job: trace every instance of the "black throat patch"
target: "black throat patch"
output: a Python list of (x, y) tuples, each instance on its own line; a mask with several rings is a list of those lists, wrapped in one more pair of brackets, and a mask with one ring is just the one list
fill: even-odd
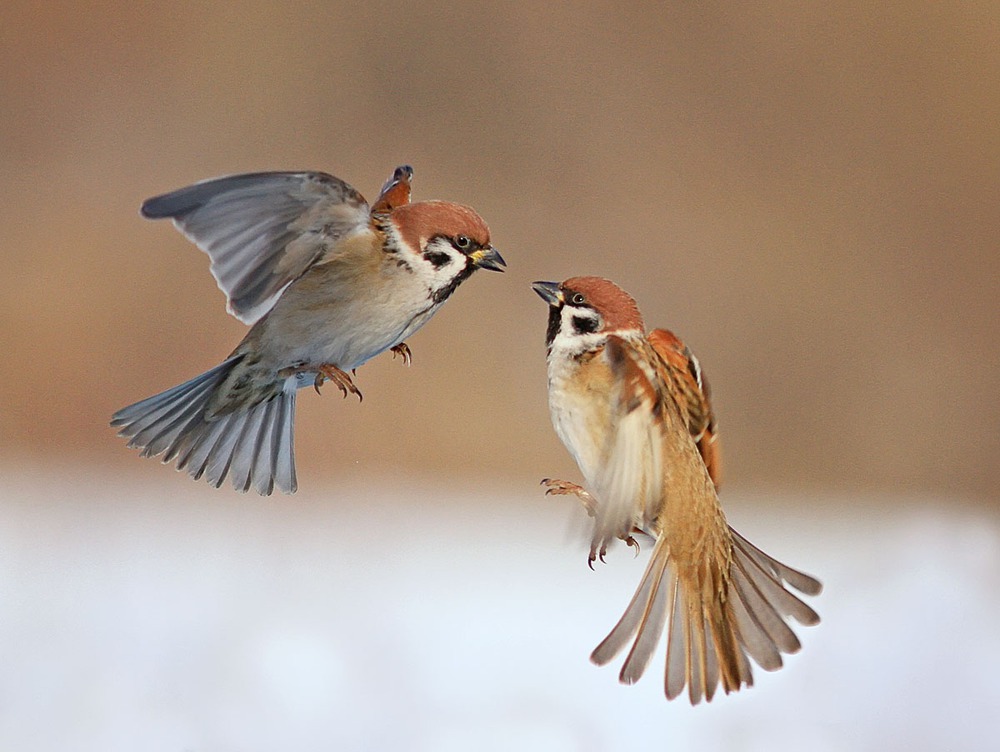
[(476, 268), (472, 261), (466, 257), (465, 266), (443, 287), (433, 291), (432, 296), (433, 300), (437, 304), (443, 303), (456, 290), (458, 286), (474, 272)]
[(561, 306), (549, 306), (549, 314), (546, 335), (546, 347), (550, 349), (555, 338), (559, 333), (561, 326)]

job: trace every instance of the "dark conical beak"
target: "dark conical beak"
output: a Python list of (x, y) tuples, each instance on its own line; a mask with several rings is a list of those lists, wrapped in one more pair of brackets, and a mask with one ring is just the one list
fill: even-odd
[(481, 268), (489, 270), (502, 272), (506, 266), (506, 263), (498, 251), (491, 245), (489, 245), (471, 253), (470, 257), (477, 268)]
[(537, 281), (532, 283), (532, 288), (549, 306), (556, 307), (562, 305), (564, 301), (563, 294), (559, 287), (559, 283), (543, 281)]

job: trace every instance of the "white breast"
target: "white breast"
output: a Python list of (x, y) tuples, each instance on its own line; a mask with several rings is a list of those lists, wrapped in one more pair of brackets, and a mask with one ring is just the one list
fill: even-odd
[(592, 485), (597, 477), (606, 449), (605, 444), (608, 433), (608, 395), (596, 393), (582, 387), (579, 363), (574, 359), (563, 357), (554, 350), (548, 360), (549, 398), (550, 415), (556, 433), (576, 461), (588, 485)]

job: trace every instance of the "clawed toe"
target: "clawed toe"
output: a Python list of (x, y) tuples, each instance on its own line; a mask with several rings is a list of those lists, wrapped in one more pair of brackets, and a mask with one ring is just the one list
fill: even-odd
[(632, 535), (628, 535), (622, 538), (622, 539), (629, 548), (635, 547), (635, 556), (637, 557), (640, 552), (640, 544)]
[[(597, 516), (597, 503), (593, 496), (580, 485), (567, 481), (545, 478), (540, 482), (545, 488), (545, 495), (574, 495), (578, 497), (586, 510), (589, 516), (593, 518)], [(595, 560), (606, 564), (607, 544), (598, 548), (592, 548), (588, 557), (588, 565), (593, 571)], [(636, 557), (640, 552), (640, 544), (633, 535), (629, 533), (618, 536), (628, 547), (634, 548)], [(632, 532), (645, 532), (638, 528), (633, 528)]]
[(357, 395), (360, 401), (363, 401), (363, 396), (361, 392), (354, 383), (351, 375), (336, 366), (327, 364), (319, 367), (314, 383), (314, 387), (319, 394), (320, 388), (324, 382), (328, 380), (334, 383), (340, 390), (345, 399), (349, 393)]
[(541, 481), (541, 485), (546, 486), (545, 495), (578, 495), (582, 492), (585, 492), (583, 488), (577, 484), (571, 482), (560, 480), (546, 478)]
[(390, 349), (393, 354), (393, 360), (398, 354), (401, 358), (404, 365), (409, 366), (412, 361), (412, 353), (406, 342), (402, 342), (390, 348)]
[(593, 572), (594, 568), (594, 562), (598, 560), (603, 564), (606, 564), (607, 545), (602, 545), (599, 549), (592, 547), (588, 557), (588, 566)]
[(541, 485), (546, 486), (545, 495), (573, 495), (577, 496), (590, 517), (596, 517), (596, 501), (593, 496), (580, 485), (566, 481), (546, 478), (541, 481)]

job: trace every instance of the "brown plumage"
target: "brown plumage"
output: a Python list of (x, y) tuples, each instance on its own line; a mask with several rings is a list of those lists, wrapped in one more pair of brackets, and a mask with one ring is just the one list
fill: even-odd
[(387, 349), (409, 363), (410, 351), (404, 340), (422, 327), (466, 278), (479, 268), (501, 271), (505, 262), (490, 242), (488, 226), (472, 208), (443, 201), (410, 202), (412, 168), (399, 166), (370, 207), (360, 193), (341, 179), (319, 172), (241, 174), (203, 182), (146, 201), (141, 209), (145, 217), (169, 219), (209, 256), (211, 272), (227, 297), (229, 311), (252, 328), (225, 362), (188, 382), (119, 410), (111, 422), (146, 457), (157, 456), (218, 487), (229, 477), (237, 490), (269, 494), (276, 488), (289, 494), (297, 489), (293, 429), (297, 390), (330, 380), (345, 394), (362, 395), (352, 378), (353, 370)]
[(781, 654), (797, 652), (801, 644), (786, 622), (790, 616), (805, 625), (819, 622), (815, 612), (787, 589), (788, 585), (810, 596), (820, 592), (820, 582), (765, 555), (728, 526), (717, 495), (720, 460), (716, 426), (701, 366), (684, 344), (668, 330), (655, 330), (647, 336), (635, 301), (611, 282), (590, 276), (556, 283), (535, 283), (534, 288), (550, 307), (547, 343), (550, 410), (556, 431), (579, 464), (589, 490), (563, 481), (546, 481), (550, 493), (578, 494), (594, 518), (590, 562), (602, 557), (616, 539), (632, 542), (634, 534), (646, 534), (655, 540), (647, 568), (622, 618), (591, 655), (595, 664), (607, 664), (631, 642), (619, 678), (629, 684), (641, 678), (664, 631), (668, 634), (664, 693), (672, 700), (687, 687), (691, 703), (712, 699), (718, 685), (727, 693), (753, 684), (749, 658), (768, 671), (782, 666)]

